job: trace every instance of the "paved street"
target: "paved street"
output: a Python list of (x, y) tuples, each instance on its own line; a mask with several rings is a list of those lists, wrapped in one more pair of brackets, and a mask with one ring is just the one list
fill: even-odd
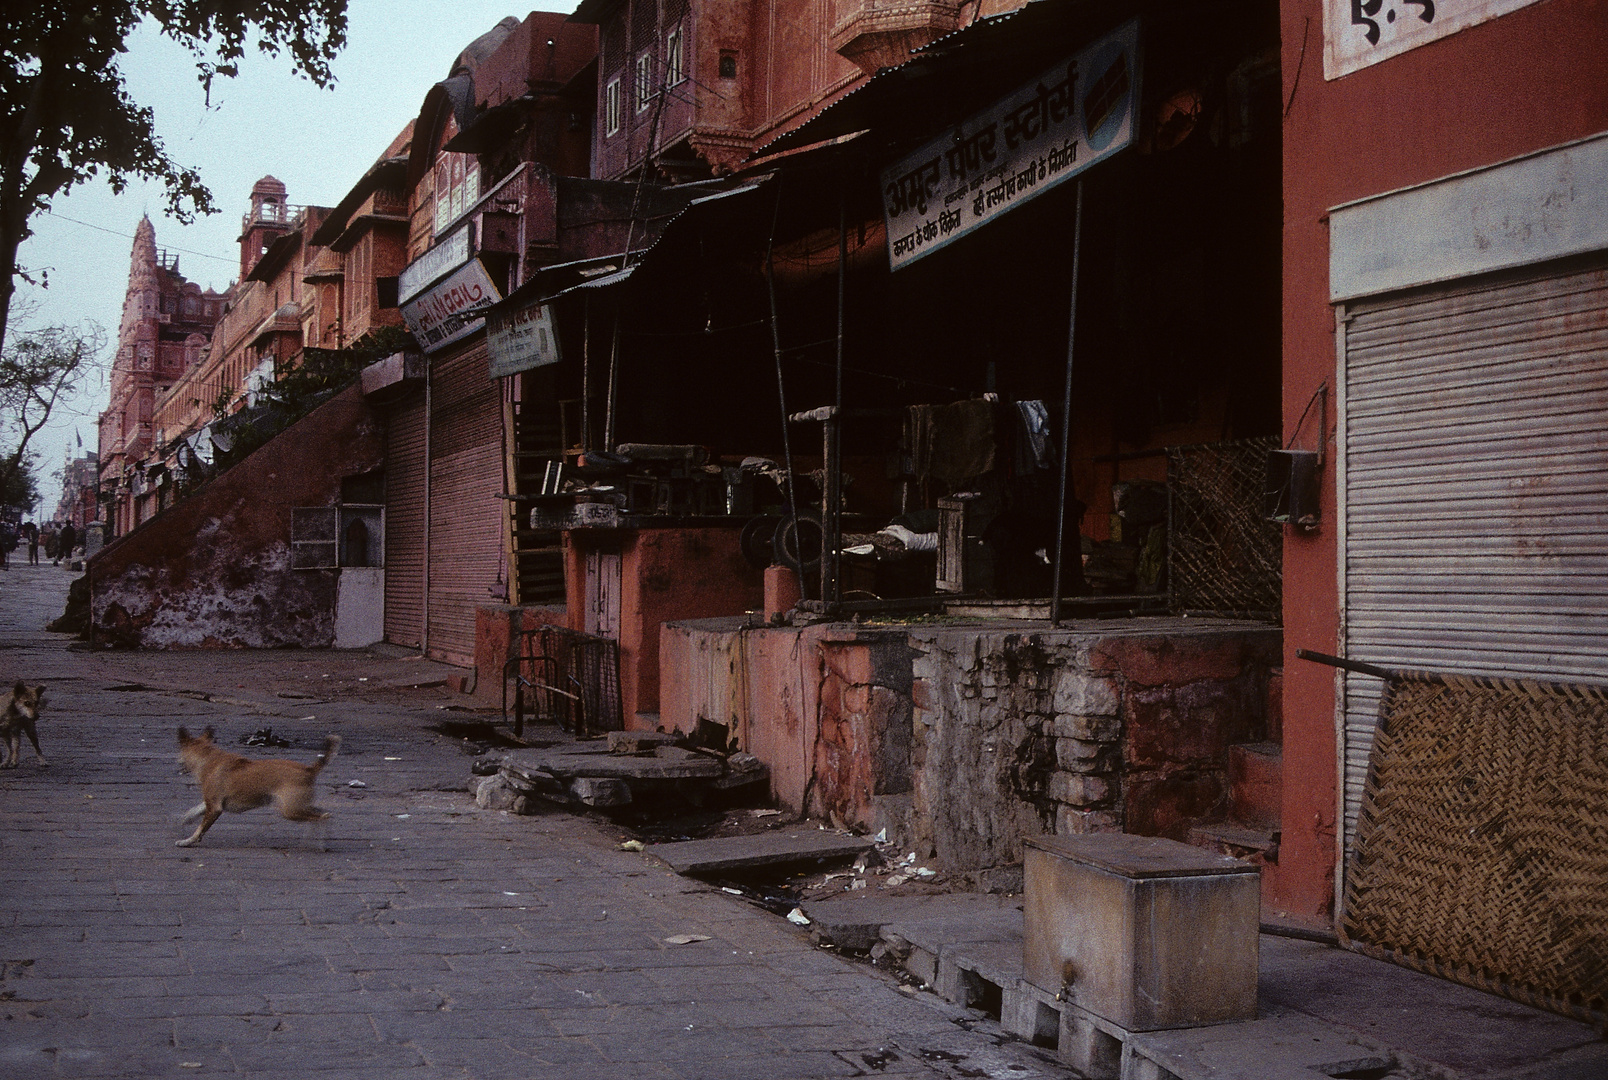
[[(0, 776), (0, 1077), (120, 1077), (607, 1078), (1040, 1077), (1068, 1075), (1045, 1054), (924, 995), (908, 997), (884, 974), (815, 948), (797, 928), (710, 887), (676, 876), (647, 855), (618, 851), (619, 834), (565, 813), (523, 818), (477, 809), (466, 790), (469, 760), (456, 737), (431, 730), (458, 700), (446, 690), (401, 687), (423, 661), (368, 652), (118, 653), (84, 651), (41, 627), (63, 608), (70, 573), (14, 563), (0, 574), (0, 677), (49, 686), (40, 736), (50, 768), (39, 768), (25, 740), (22, 766)], [(267, 809), (224, 816), (196, 849), (176, 849), (181, 815), (200, 798), (175, 764), (174, 730), (215, 725), (223, 746), (266, 726), (293, 744), (272, 754), (309, 762), (330, 731), (345, 741), (318, 784), (319, 803), (334, 813), (322, 836)], [(676, 946), (667, 937), (706, 934), (709, 939)]]

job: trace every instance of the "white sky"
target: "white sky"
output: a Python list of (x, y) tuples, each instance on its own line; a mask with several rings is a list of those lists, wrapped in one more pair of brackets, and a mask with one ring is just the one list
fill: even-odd
[[(208, 109), (189, 53), (144, 27), (132, 36), (121, 65), (133, 100), (154, 109), (157, 132), (173, 160), (198, 169), (220, 212), (187, 227), (166, 216), (160, 185), (136, 183), (117, 196), (102, 179), (79, 186), (32, 222), (35, 235), (19, 250), (19, 264), (31, 271), (48, 270), (49, 288), (39, 291), (19, 282), (18, 296), (38, 304), (32, 318), (19, 326), (15, 313), (7, 337), (32, 327), (94, 321), (106, 331), (109, 357), (121, 315), (135, 226), (147, 212), (155, 225), (157, 246), (179, 254), (179, 271), (205, 288), (225, 289), (237, 274), (239, 226), (253, 183), (269, 173), (286, 183), (290, 203), (334, 206), (417, 112), (430, 85), (446, 77), (453, 60), (468, 44), (509, 14), (521, 19), (532, 10), (573, 11), (577, 0), (454, 0), (450, 3), (417, 0), (350, 0), (348, 45), (332, 65), (338, 82), (326, 92), (291, 74), (290, 61), (248, 52), (237, 78), (215, 80)], [(109, 403), (105, 374), (88, 379), (84, 389), (29, 446), (39, 453), (40, 516), (50, 516), (60, 495), (59, 473), (65, 454), (96, 449), (98, 413)]]

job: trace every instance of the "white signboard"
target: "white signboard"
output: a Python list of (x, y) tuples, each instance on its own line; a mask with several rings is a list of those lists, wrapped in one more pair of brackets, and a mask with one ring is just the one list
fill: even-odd
[(487, 315), (487, 338), (491, 377), (498, 378), (558, 362), (560, 357), (550, 309), (546, 304), (532, 304), (514, 311), (498, 310)]
[(404, 303), (422, 291), (423, 287), (450, 270), (467, 262), (471, 254), (470, 229), (466, 224), (438, 242), (403, 270), (398, 281), (399, 300)]
[(478, 331), (483, 325), (486, 310), (502, 297), (491, 281), (479, 260), (473, 260), (401, 307), (401, 313), (409, 329), (427, 354)]
[(1537, 0), (1324, 0), (1324, 77), (1331, 80), (1536, 2)]
[(1132, 138), (1138, 87), (1138, 20), (1129, 23), (883, 171), (881, 175), (891, 268), (897, 269), (940, 248), (1125, 148)]

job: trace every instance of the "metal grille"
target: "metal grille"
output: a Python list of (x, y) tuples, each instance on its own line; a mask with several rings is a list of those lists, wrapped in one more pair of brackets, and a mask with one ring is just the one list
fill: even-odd
[(543, 626), (521, 633), (519, 655), (505, 666), (503, 716), (511, 718), (516, 734), (522, 734), (526, 717), (554, 723), (579, 735), (622, 729), (618, 668), (618, 642), (562, 627)]
[(1282, 605), (1282, 527), (1263, 518), (1263, 501), (1267, 483), (1266, 455), (1279, 445), (1275, 436), (1240, 441), (1168, 448), (1169, 530), (1169, 579), (1173, 612), (1279, 619)]
[(1388, 675), (1346, 887), (1341, 939), (1352, 949), (1602, 1026), (1608, 1009), (1608, 691), (1601, 687), (1480, 676), (1391, 671)]

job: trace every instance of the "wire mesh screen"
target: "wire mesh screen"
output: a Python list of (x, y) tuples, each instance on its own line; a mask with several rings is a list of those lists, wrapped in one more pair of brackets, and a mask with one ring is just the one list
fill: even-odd
[(1278, 619), (1282, 604), (1282, 534), (1280, 525), (1263, 519), (1263, 503), (1267, 482), (1267, 454), (1279, 445), (1275, 437), (1168, 448), (1169, 528), (1168, 574), (1173, 612)]
[(522, 633), (519, 656), (510, 675), (514, 693), (513, 702), (517, 731), (526, 717), (552, 722), (579, 734), (622, 729), (618, 668), (618, 643), (614, 640), (555, 626), (542, 626)]
[(1347, 871), (1341, 941), (1358, 951), (1602, 1026), (1608, 1013), (1608, 691), (1601, 687), (1540, 683), (1518, 679), (1394, 671), (1387, 680), (1352, 860)]

